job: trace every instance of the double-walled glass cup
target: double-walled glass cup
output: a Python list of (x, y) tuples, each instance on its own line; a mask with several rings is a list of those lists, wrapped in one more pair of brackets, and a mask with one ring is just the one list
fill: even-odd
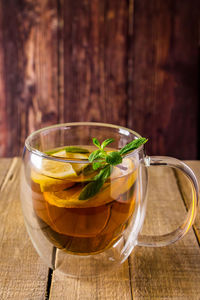
[[(50, 268), (59, 270), (71, 276), (79, 276), (98, 275), (121, 264), (127, 259), (134, 247), (138, 245), (147, 246), (164, 246), (172, 243), (184, 236), (193, 223), (196, 213), (198, 201), (198, 184), (196, 178), (191, 169), (182, 162), (176, 159), (167, 157), (147, 157), (144, 152), (144, 145), (126, 155), (120, 164), (112, 167), (111, 173), (99, 190), (97, 189), (92, 196), (85, 195), (86, 186), (90, 186), (99, 170), (94, 170), (88, 159), (89, 154), (96, 149), (91, 141), (95, 136), (101, 142), (108, 138), (113, 138), (115, 142), (108, 146), (107, 151), (111, 151), (120, 149), (133, 140), (141, 136), (130, 129), (108, 124), (94, 123), (68, 123), (44, 128), (33, 133), (26, 139), (23, 157), (23, 163), (21, 173), (21, 200), (26, 228), (33, 244), (38, 253)], [(192, 193), (191, 206), (183, 223), (174, 231), (165, 235), (157, 236), (142, 236), (140, 233), (145, 217), (147, 182), (147, 168), (151, 165), (163, 165), (181, 170), (187, 177), (191, 184)], [(84, 196), (80, 197), (81, 192)]]

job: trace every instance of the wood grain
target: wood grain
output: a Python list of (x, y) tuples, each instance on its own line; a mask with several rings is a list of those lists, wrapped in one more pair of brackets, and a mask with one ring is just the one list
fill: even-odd
[[(134, 12), (133, 37), (131, 41), (130, 54), (130, 58), (133, 62), (132, 69), (132, 77), (129, 87), (129, 105), (128, 126), (150, 139), (147, 147), (149, 154), (174, 156), (180, 159), (195, 159), (197, 156), (198, 104), (198, 80), (198, 24), (199, 8), (200, 2), (195, 0), (189, 1), (177, 1), (169, 0), (165, 1), (155, 0), (151, 1), (145, 0), (134, 0)], [(187, 147), (188, 143), (191, 147)]]
[[(0, 179), (1, 188), (0, 205), (1, 224), (0, 229), (0, 241), (1, 239), (0, 248), (0, 299), (4, 300), (5, 299), (44, 299), (46, 290), (48, 272), (48, 268), (42, 263), (32, 246), (27, 234), (23, 221), (19, 198), (19, 176), (21, 160), (17, 158), (8, 161), (0, 160), (0, 173), (2, 177)], [(8, 167), (8, 163), (11, 163), (9, 170)], [(9, 171), (5, 174), (4, 170)]]
[(128, 28), (128, 1), (115, 0), (109, 1), (105, 0), (101, 1), (96, 0), (92, 1), (81, 0), (73, 1), (68, 0), (63, 2), (64, 21), (64, 100), (65, 122), (74, 121), (99, 121), (126, 125), (127, 105), (127, 81), (128, 77), (127, 64)]
[[(198, 283), (200, 279), (200, 251), (198, 243), (194, 234), (193, 230), (190, 230), (182, 240), (173, 245), (160, 248), (153, 248), (137, 247), (130, 257), (131, 282), (132, 286), (132, 293), (135, 299), (181, 299), (185, 300), (190, 299), (197, 300), (200, 296), (200, 287)], [(143, 234), (163, 234), (175, 229), (183, 221), (181, 217), (185, 215), (185, 206), (182, 199), (176, 179), (171, 169), (164, 167), (151, 167), (149, 170), (150, 183), (149, 188), (149, 194), (147, 210), (147, 214), (144, 225)]]
[(74, 1), (68, 0), (24, 0), (8, 1), (0, 0), (0, 124), (0, 157), (21, 155), (25, 137), (35, 129), (60, 122), (83, 121), (99, 121), (128, 126), (150, 139), (147, 147), (149, 154), (171, 155), (183, 159), (197, 159), (199, 154), (198, 133), (199, 129), (198, 110), (198, 20), (200, 5), (198, 0), (187, 1), (135, 0), (122, 1), (118, 0), (78, 0)]
[(86, 300), (95, 299), (117, 299), (131, 300), (132, 298), (130, 287), (128, 261), (119, 269), (113, 273), (107, 274), (100, 277), (81, 278), (81, 279), (67, 277), (67, 276), (63, 274), (58, 272), (53, 274), (52, 281), (50, 296), (51, 300), (61, 299), (62, 300), (82, 299)]
[(22, 1), (9, 1), (0, 1), (1, 9), (0, 37), (1, 42), (0, 47), (0, 69), (4, 75), (0, 80), (0, 91), (2, 94), (0, 114), (1, 119), (0, 126), (0, 141), (2, 141), (0, 151), (0, 156), (12, 156), (20, 153), (23, 148), (25, 137), (31, 132), (39, 127), (58, 122), (58, 100), (57, 59), (57, 3), (55, 0), (33, 1), (24, 0)]
[(0, 190), (1, 190), (3, 185), (6, 180), (5, 181), (6, 175), (7, 173), (9, 168), (12, 161), (12, 160), (8, 158), (3, 158), (5, 159), (0, 159)]
[[(6, 115), (6, 103), (5, 84), (5, 78), (1, 75), (5, 74), (3, 65), (4, 59), (4, 52), (1, 46), (0, 47), (0, 75), (1, 73), (0, 80), (0, 93), (1, 97), (0, 104), (0, 157), (3, 156), (8, 156), (6, 155), (7, 149), (7, 143), (8, 135), (7, 137), (8, 127)], [(2, 28), (2, 4), (0, 0), (0, 28)], [(1, 29), (0, 30), (0, 45), (3, 45), (3, 33)]]

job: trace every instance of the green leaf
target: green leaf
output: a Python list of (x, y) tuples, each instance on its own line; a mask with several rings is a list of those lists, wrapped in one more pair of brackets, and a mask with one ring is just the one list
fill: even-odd
[(105, 182), (107, 178), (110, 177), (112, 171), (112, 167), (110, 165), (106, 165), (103, 170), (99, 171), (101, 172), (101, 177)]
[(143, 144), (145, 144), (148, 140), (145, 138), (139, 138), (137, 139), (136, 139), (132, 141), (123, 147), (119, 152), (122, 156), (123, 155), (138, 148), (139, 147)]
[(102, 166), (102, 162), (93, 162), (93, 165), (92, 163), (93, 170), (97, 170), (98, 169)]
[(106, 180), (110, 175), (112, 170), (110, 165), (108, 163), (105, 167), (104, 165), (104, 169), (103, 167), (99, 172), (93, 179), (93, 180), (97, 180), (101, 179), (105, 181), (106, 181)]
[(90, 152), (86, 149), (79, 147), (71, 146), (67, 146), (69, 147), (66, 147), (63, 149), (67, 152), (76, 153), (88, 153)]
[(108, 145), (113, 142), (114, 142), (114, 139), (113, 138), (109, 138), (109, 139), (104, 140), (102, 144), (101, 145), (101, 149), (103, 149)]
[(101, 178), (97, 180), (89, 183), (83, 188), (79, 196), (79, 200), (86, 200), (92, 197), (99, 192), (104, 183), (104, 179), (103, 181)]
[(93, 138), (93, 144), (99, 148), (101, 148), (100, 142), (99, 142), (97, 138)]
[(106, 156), (106, 162), (111, 165), (116, 165), (121, 163), (122, 162), (122, 158), (119, 152), (115, 151), (110, 153)]
[(106, 165), (103, 169), (101, 169), (97, 175), (92, 179), (95, 180), (91, 182), (86, 185), (81, 192), (79, 196), (79, 200), (87, 200), (87, 199), (92, 197), (99, 192), (104, 183), (109, 176), (110, 176), (112, 169), (110, 165)]
[(100, 156), (101, 154), (101, 150), (99, 149), (94, 151), (89, 155), (89, 158), (88, 158), (90, 162), (92, 162), (96, 159), (102, 157)]

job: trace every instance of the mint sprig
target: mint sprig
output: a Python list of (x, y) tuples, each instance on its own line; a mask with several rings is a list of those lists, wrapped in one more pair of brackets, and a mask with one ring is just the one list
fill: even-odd
[(95, 176), (94, 175), (93, 181), (88, 183), (82, 190), (79, 196), (79, 200), (86, 200), (92, 197), (99, 192), (105, 182), (110, 175), (111, 173), (111, 168), (109, 164), (108, 164), (103, 168), (101, 169), (99, 173)]
[(147, 139), (142, 137), (143, 138), (139, 138), (132, 141), (124, 146), (119, 152), (121, 155), (127, 154), (129, 152), (134, 150), (138, 148), (142, 145), (146, 143), (148, 141)]
[(112, 138), (104, 140), (102, 144), (101, 145), (101, 149), (103, 149), (111, 143), (115, 141), (113, 140), (115, 139)]
[(105, 182), (110, 176), (112, 171), (113, 166), (120, 164), (122, 162), (124, 155), (136, 149), (147, 142), (147, 138), (139, 138), (134, 140), (127, 144), (122, 148), (118, 151), (113, 151), (108, 153), (103, 149), (115, 140), (111, 138), (104, 140), (101, 145), (97, 138), (93, 138), (93, 143), (98, 149), (94, 151), (90, 154), (88, 159), (92, 163), (92, 167), (95, 171), (99, 170), (99, 173), (93, 177), (92, 181), (85, 186), (82, 190), (79, 196), (79, 200), (86, 200), (92, 197), (98, 193), (101, 189)]
[(100, 179), (99, 180), (93, 181), (87, 184), (82, 190), (79, 196), (79, 200), (87, 200), (87, 199), (92, 197), (99, 192), (104, 183), (105, 182)]
[(117, 165), (121, 163), (122, 163), (122, 157), (120, 153), (116, 151), (114, 151), (110, 153), (106, 156), (106, 162), (109, 164), (115, 166), (113, 165)]

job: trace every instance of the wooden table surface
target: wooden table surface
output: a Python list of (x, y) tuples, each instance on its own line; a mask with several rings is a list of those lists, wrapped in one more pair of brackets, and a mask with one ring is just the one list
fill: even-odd
[[(80, 279), (70, 278), (56, 271), (52, 272), (41, 260), (32, 246), (24, 225), (21, 209), (19, 195), (20, 169), (21, 159), (17, 158), (0, 159), (0, 224), (0, 299), (82, 299), (165, 299), (200, 299), (200, 216), (199, 211), (194, 226), (182, 240), (172, 245), (161, 248), (154, 248), (136, 247), (126, 262), (117, 270), (101, 277)], [(165, 233), (175, 228), (184, 218), (188, 204), (186, 198), (189, 192), (188, 185), (182, 177), (171, 169), (162, 167), (150, 167), (149, 172), (150, 177), (149, 190), (149, 204), (143, 232), (148, 233)], [(200, 161), (187, 161), (187, 163), (195, 172), (200, 182)]]

